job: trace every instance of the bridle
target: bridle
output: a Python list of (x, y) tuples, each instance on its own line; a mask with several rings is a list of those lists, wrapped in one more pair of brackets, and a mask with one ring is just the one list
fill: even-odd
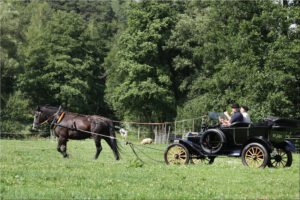
[(55, 112), (54, 114), (49, 117), (49, 118), (44, 121), (45, 122), (40, 123), (40, 125), (44, 125), (44, 124), (48, 123), (49, 120), (57, 114)]
[[(54, 114), (50, 116), (43, 122), (38, 125), (43, 125), (47, 123), (49, 123), (49, 122), (52, 118), (53, 120), (51, 124), (52, 126), (52, 124), (61, 122), (61, 121), (64, 117), (65, 116), (65, 112), (62, 112), (59, 116), (57, 122), (55, 122), (55, 118), (56, 120), (55, 115), (56, 117), (61, 109), (61, 107), (59, 107), (59, 109)], [(39, 115), (41, 115), (41, 112), (39, 112)]]

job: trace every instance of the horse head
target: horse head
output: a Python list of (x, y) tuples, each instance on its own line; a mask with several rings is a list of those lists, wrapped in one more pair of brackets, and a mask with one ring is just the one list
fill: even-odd
[(45, 123), (49, 123), (53, 118), (55, 115), (61, 112), (61, 105), (59, 108), (55, 107), (45, 106), (37, 106), (37, 107), (34, 113), (33, 130), (37, 130), (39, 126)]

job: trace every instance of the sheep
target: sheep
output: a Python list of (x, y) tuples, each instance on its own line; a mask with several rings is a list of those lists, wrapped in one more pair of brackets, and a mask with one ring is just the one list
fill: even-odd
[(141, 144), (146, 145), (144, 144), (149, 144), (153, 143), (153, 140), (150, 138), (146, 138), (142, 140), (141, 143)]

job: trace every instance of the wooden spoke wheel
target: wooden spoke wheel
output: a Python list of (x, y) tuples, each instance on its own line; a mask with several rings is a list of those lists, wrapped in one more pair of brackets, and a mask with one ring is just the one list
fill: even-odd
[(273, 167), (277, 168), (284, 167), (290, 167), (292, 164), (292, 153), (289, 151), (284, 150), (286, 149), (279, 148), (275, 148), (271, 154), (270, 162), (268, 163), (269, 167)]
[(214, 161), (215, 157), (210, 157), (204, 156), (202, 157), (193, 157), (190, 159), (190, 163), (193, 164), (199, 164), (204, 165), (202, 164), (207, 165), (212, 164)]
[(269, 155), (265, 147), (262, 145), (258, 143), (251, 143), (247, 145), (246, 146), (242, 152), (242, 161), (244, 165), (254, 168), (263, 168), (268, 164), (269, 160)]
[(164, 154), (164, 158), (166, 163), (169, 164), (178, 164), (176, 165), (188, 164), (190, 159), (188, 149), (187, 151), (186, 147), (181, 144), (171, 144), (167, 149)]

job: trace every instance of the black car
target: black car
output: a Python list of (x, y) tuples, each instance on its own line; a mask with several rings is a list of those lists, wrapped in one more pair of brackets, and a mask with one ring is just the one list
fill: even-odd
[(287, 119), (276, 118), (272, 117), (267, 119), (261, 123), (257, 124), (238, 122), (227, 127), (217, 126), (204, 126), (200, 132), (186, 134), (185, 139), (177, 139), (171, 144), (167, 148), (164, 155), (165, 162), (168, 164), (181, 164), (196, 163), (200, 162), (208, 164), (212, 164), (217, 156), (226, 156), (241, 157), (243, 164), (250, 167), (263, 168), (268, 165), (270, 167), (288, 167), (292, 165), (292, 152), (295, 151), (295, 145), (289, 140), (285, 139), (285, 135), (288, 134), (297, 135), (300, 131), (300, 121)]

